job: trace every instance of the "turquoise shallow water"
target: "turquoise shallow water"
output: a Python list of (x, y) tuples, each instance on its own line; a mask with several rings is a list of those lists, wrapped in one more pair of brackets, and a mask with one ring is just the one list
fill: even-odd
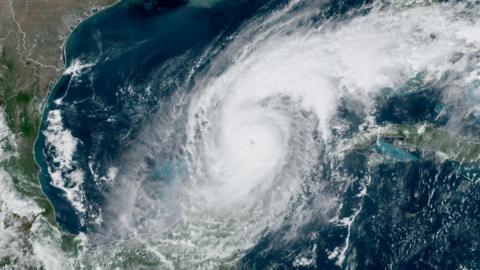
[[(88, 211), (96, 211), (102, 200), (103, 191), (93, 184), (93, 172), (89, 168), (89, 160), (95, 162), (95, 171), (99, 174), (106, 174), (105, 164), (116, 159), (130, 142), (134, 140), (139, 128), (177, 89), (188, 85), (187, 75), (203, 52), (212, 42), (216, 42), (236, 29), (241, 22), (250, 16), (263, 5), (264, 0), (250, 3), (230, 3), (218, 6), (190, 5), (180, 3), (164, 7), (159, 11), (151, 11), (123, 2), (115, 5), (84, 21), (70, 36), (66, 45), (66, 67), (73, 66), (75, 62), (94, 65), (81, 71), (80, 75), (65, 74), (58, 80), (49, 97), (42, 126), (44, 130), (48, 112), (61, 109), (64, 128), (80, 141), (74, 158), (78, 167), (85, 168), (85, 196), (91, 207)], [(55, 207), (58, 221), (70, 232), (77, 233), (88, 228), (88, 221), (82, 225), (77, 213), (59, 189), (48, 184), (51, 180), (46, 164), (56, 164), (52, 159), (55, 154), (52, 149), (45, 145), (45, 133), (41, 132), (36, 145), (36, 154), (37, 160), (42, 169), (41, 182), (44, 191)], [(93, 213), (86, 213), (87, 220)], [(62, 100), (61, 106), (54, 101)]]
[[(148, 202), (137, 209), (155, 212), (157, 201), (177, 202), (184, 199), (166, 187), (183, 185), (174, 181), (188, 174), (188, 164), (176, 155), (187, 156), (179, 147), (187, 135), (179, 131), (175, 141), (155, 135), (155, 129), (180, 131), (168, 125), (161, 116), (185, 113), (176, 102), (179, 96), (191, 97), (201, 91), (193, 86), (208, 76), (217, 77), (236, 62), (228, 57), (213, 61), (235, 41), (248, 44), (260, 36), (261, 31), (240, 41), (236, 35), (256, 19), (275, 16), (278, 9), (286, 6), (290, 1), (254, 1), (172, 2), (162, 1), (155, 8), (135, 6), (124, 1), (102, 11), (80, 24), (69, 37), (65, 51), (66, 72), (58, 79), (48, 99), (35, 152), (36, 159), (41, 169), (40, 182), (44, 192), (54, 206), (56, 217), (63, 231), (73, 234), (83, 233), (108, 241), (121, 239), (112, 227), (126, 209), (117, 212), (105, 210), (105, 205), (111, 201), (116, 187), (115, 177), (136, 166), (148, 184), (145, 193), (154, 198), (138, 198)], [(318, 133), (294, 131), (310, 136), (318, 142), (320, 155), (313, 168), (304, 180), (323, 184), (321, 193), (306, 184), (301, 186), (305, 216), (314, 216), (304, 224), (291, 224), (287, 215), (283, 224), (271, 224), (255, 238), (255, 244), (240, 254), (232, 254), (227, 266), (245, 269), (337, 269), (351, 267), (355, 269), (452, 269), (463, 265), (478, 266), (479, 196), (478, 166), (426, 155), (418, 149), (403, 149), (383, 140), (361, 151), (352, 151), (340, 159), (333, 153), (324, 153), (335, 148), (339, 140), (353, 137), (370, 116), (376, 124), (420, 125), (426, 123), (438, 128), (451, 128), (456, 105), (444, 100), (445, 84), (427, 82), (417, 73), (399, 87), (397, 92), (392, 88), (372, 97), (374, 111), (364, 112), (365, 106), (355, 97), (347, 97), (336, 104), (333, 123), (344, 128), (340, 131), (332, 127), (331, 131), (335, 138), (325, 142)], [(288, 37), (306, 25), (319, 30), (324, 23), (333, 23), (333, 30), (355, 17), (367, 16), (371, 10), (370, 1), (334, 1), (329, 3), (306, 1), (293, 9), (292, 13), (308, 11), (304, 20), (290, 28), (280, 29)], [(125, 155), (140, 145), (144, 147), (162, 146), (165, 150), (158, 155), (138, 155), (138, 164), (125, 164)], [(272, 100), (280, 100), (281, 113), (295, 111), (295, 119), (310, 119), (308, 111), (299, 111), (286, 96), (274, 96)], [(310, 202), (323, 196), (334, 199), (338, 206), (324, 215)], [(479, 126), (472, 125), (465, 128), (470, 134), (479, 135)], [(381, 162), (370, 162), (372, 153), (387, 157)], [(210, 235), (206, 242), (228, 236), (228, 232), (222, 231), (223, 235)], [(148, 224), (150, 216), (141, 216), (134, 224)], [(345, 263), (337, 263), (344, 246)], [(219, 74), (207, 73), (214, 63)], [(173, 204), (167, 212), (176, 213), (178, 209)], [(300, 67), (289, 67), (293, 76)], [(163, 224), (173, 226), (168, 218)], [(208, 224), (209, 228), (224, 224)], [(146, 240), (159, 238), (156, 234)], [(176, 239), (172, 232), (168, 239)], [(192, 266), (185, 261), (186, 269)], [(350, 40), (353, 47), (357, 40)], [(295, 201), (290, 207), (295, 210)]]

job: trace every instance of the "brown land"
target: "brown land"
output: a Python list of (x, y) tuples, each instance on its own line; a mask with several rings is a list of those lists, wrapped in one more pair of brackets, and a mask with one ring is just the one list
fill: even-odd
[[(8, 125), (17, 137), (19, 157), (10, 160), (6, 167), (14, 179), (16, 187), (23, 193), (28, 195), (39, 194), (39, 187), (37, 181), (37, 172), (33, 156), (33, 145), (38, 133), (39, 122), (43, 109), (43, 104), (50, 88), (63, 69), (62, 55), (64, 41), (75, 25), (88, 16), (100, 9), (115, 2), (115, 0), (0, 0), (0, 105), (5, 111)], [(47, 201), (41, 198), (36, 199), (44, 208)]]
[[(51, 205), (41, 191), (38, 181), (38, 170), (34, 160), (33, 147), (38, 134), (39, 126), (44, 104), (49, 90), (64, 68), (62, 58), (64, 41), (75, 25), (90, 15), (108, 5), (112, 4), (118, 0), (0, 0), (0, 113), (4, 113), (9, 128), (15, 134), (16, 144), (8, 145), (4, 150), (19, 153), (5, 161), (0, 163), (0, 167), (7, 171), (12, 178), (16, 191), (25, 196), (36, 201), (44, 211), (41, 215), (54, 224), (54, 217)], [(2, 214), (0, 230), (14, 227), (14, 231), (24, 231), (11, 244), (19, 250), (20, 255), (0, 257), (0, 268), (6, 267), (10, 269), (28, 269), (32, 267), (18, 263), (29, 258), (31, 251), (31, 246), (28, 239), (32, 225), (38, 217), (23, 217), (9, 212)], [(4, 203), (0, 199), (0, 207)], [(1, 182), (8, 179), (0, 179)]]

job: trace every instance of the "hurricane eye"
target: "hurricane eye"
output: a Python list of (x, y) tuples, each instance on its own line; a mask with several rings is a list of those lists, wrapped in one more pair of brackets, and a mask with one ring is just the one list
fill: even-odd
[[(60, 229), (57, 237), (70, 258), (65, 265), (80, 269), (414, 269), (478, 269), (478, 193), (480, 153), (480, 15), (480, 5), (474, 1), (290, 1), (261, 0), (257, 1), (200, 0), (180, 1), (149, 0), (145, 1), (122, 1), (79, 25), (66, 42), (66, 67), (47, 100), (35, 151), (43, 190), (53, 206)], [(20, 57), (33, 59), (37, 56), (23, 44), (31, 39), (41, 41), (22, 32), (24, 15), (20, 13), (19, 26), (0, 39), (13, 42)], [(31, 101), (29, 95), (5, 96), (5, 100), (23, 106)], [(0, 66), (0, 81), (8, 77), (10, 65)], [(0, 225), (4, 205), (0, 194)], [(0, 240), (0, 267), (4, 261)], [(5, 111), (17, 110), (9, 105)], [(4, 132), (0, 129), (1, 146)]]

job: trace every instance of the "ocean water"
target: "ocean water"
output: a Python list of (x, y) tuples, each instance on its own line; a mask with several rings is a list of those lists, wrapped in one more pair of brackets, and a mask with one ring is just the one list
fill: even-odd
[[(105, 10), (83, 22), (70, 36), (66, 45), (65, 63), (67, 67), (74, 67), (75, 71), (67, 71), (58, 81), (51, 92), (43, 122), (47, 123), (48, 111), (62, 110), (62, 124), (64, 129), (70, 131), (81, 143), (77, 146), (75, 156), (75, 167), (88, 168), (92, 162), (93, 170), (84, 170), (85, 200), (92, 205), (101, 204), (103, 190), (94, 184), (95, 174), (106, 174), (108, 163), (117, 158), (138, 133), (139, 129), (179, 87), (188, 87), (190, 71), (196, 66), (198, 60), (211, 43), (218, 42), (235, 31), (243, 21), (259, 11), (266, 1), (246, 2), (242, 1), (238, 3), (227, 3), (215, 8), (182, 4), (166, 7), (160, 11), (148, 11), (142, 7), (123, 2)], [(58, 220), (63, 227), (73, 233), (86, 230), (88, 224), (82, 224), (74, 208), (58, 188), (49, 185), (50, 179), (46, 163), (52, 162), (52, 158), (45, 143), (44, 132), (41, 132), (36, 146), (37, 160), (42, 168), (41, 182), (45, 193), (52, 202), (56, 210)], [(95, 212), (95, 206), (87, 210)]]
[(405, 144), (401, 138), (380, 138), (362, 148), (341, 152), (338, 146), (354, 139), (362, 132), (392, 124), (419, 128), (425, 125), (449, 132), (454, 139), (475, 141), (479, 133), (477, 100), (468, 97), (475, 94), (479, 69), (479, 24), (474, 20), (480, 9), (476, 3), (393, 3), (362, 1), (161, 1), (156, 5), (139, 6), (123, 1), (82, 22), (68, 38), (64, 55), (66, 69), (53, 88), (47, 102), (35, 151), (36, 159), (41, 169), (40, 181), (43, 191), (53, 204), (57, 220), (64, 232), (86, 236), (87, 255), (79, 265), (107, 269), (216, 269), (220, 268), (267, 269), (474, 269), (479, 265), (478, 165), (475, 160), (456, 160), (436, 151)]

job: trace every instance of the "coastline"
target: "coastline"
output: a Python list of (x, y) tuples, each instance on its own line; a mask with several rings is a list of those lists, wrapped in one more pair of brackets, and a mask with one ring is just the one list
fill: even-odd
[[(53, 222), (56, 227), (61, 227), (56, 218), (56, 209), (50, 198), (45, 193), (45, 189), (44, 184), (49, 185), (40, 179), (44, 173), (48, 174), (48, 171), (43, 160), (43, 152), (38, 143), (43, 143), (44, 138), (41, 133), (44, 127), (46, 118), (48, 114), (48, 109), (53, 101), (52, 98), (56, 92), (60, 82), (65, 75), (65, 71), (68, 67), (67, 58), (68, 44), (71, 38), (85, 22), (86, 22), (108, 10), (122, 3), (122, 0), (117, 0), (117, 1), (109, 5), (98, 8), (96, 11), (91, 10), (88, 14), (76, 23), (69, 26), (72, 30), (65, 39), (62, 44), (61, 52), (62, 50), (62, 63), (63, 65), (60, 69), (61, 72), (56, 79), (49, 87), (50, 89), (47, 95), (42, 102), (42, 113), (40, 116), (40, 121), (38, 130), (32, 151), (35, 164), (38, 170), (37, 173), (37, 181), (41, 188), (42, 195), (45, 197), (53, 211), (53, 216), (47, 216), (48, 222)], [(69, 233), (68, 232), (61, 230), (65, 233)]]

